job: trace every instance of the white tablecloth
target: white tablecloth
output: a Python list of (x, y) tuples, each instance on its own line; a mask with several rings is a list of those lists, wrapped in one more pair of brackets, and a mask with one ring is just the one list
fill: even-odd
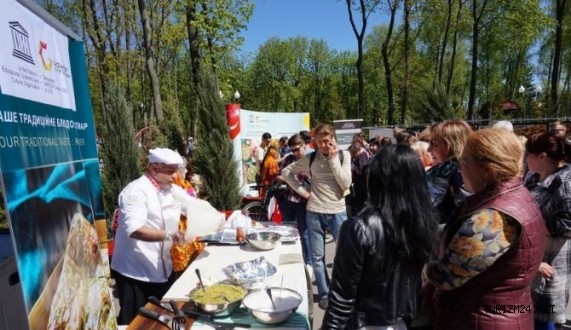
[[(198, 284), (198, 279), (195, 273), (195, 269), (199, 268), (203, 280), (214, 278), (221, 281), (227, 278), (222, 269), (227, 266), (239, 262), (249, 261), (264, 256), (267, 261), (276, 266), (277, 272), (263, 282), (270, 287), (279, 287), (282, 283), (283, 276), (283, 287), (295, 290), (304, 298), (297, 312), (308, 316), (308, 287), (299, 239), (295, 243), (278, 244), (275, 249), (268, 251), (255, 250), (250, 245), (230, 246), (207, 246), (205, 250), (187, 269), (164, 296), (163, 301), (173, 300), (178, 301), (188, 301), (188, 294)], [(280, 327), (272, 327), (272, 329), (306, 329), (304, 328)]]

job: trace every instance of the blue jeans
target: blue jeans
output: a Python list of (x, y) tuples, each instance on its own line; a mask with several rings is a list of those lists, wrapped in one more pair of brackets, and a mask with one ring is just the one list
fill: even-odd
[(311, 254), (311, 247), (308, 235), (307, 225), (306, 218), (306, 209), (307, 201), (304, 199), (296, 203), (283, 198), (280, 203), (280, 208), (284, 222), (296, 222), (297, 226), (300, 236), (300, 241), (302, 246), (303, 258), (306, 265), (312, 265)]
[(326, 270), (325, 257), (325, 244), (324, 240), (325, 236), (325, 230), (327, 227), (336, 241), (341, 224), (347, 219), (346, 211), (334, 214), (329, 214), (317, 213), (307, 210), (307, 215), (306, 215), (309, 239), (311, 245), (312, 253), (313, 269), (315, 274), (315, 278), (318, 290), (318, 297), (321, 299), (327, 296), (329, 292), (329, 286), (330, 280)]
[(537, 330), (555, 330), (555, 327), (554, 322), (550, 321), (549, 322), (537, 320), (538, 319), (534, 319), (534, 329)]

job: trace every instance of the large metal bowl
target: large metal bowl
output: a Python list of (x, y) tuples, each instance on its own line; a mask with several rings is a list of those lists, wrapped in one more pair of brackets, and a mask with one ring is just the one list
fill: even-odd
[(270, 299), (265, 290), (252, 291), (245, 296), (242, 302), (252, 316), (259, 322), (265, 324), (278, 324), (287, 321), (296, 311), (302, 301), (302, 296), (297, 292), (291, 289), (285, 288), (274, 287), (270, 288), (275, 305), (275, 310)]
[[(193, 294), (199, 290), (203, 290), (202, 287), (198, 287), (192, 290), (189, 295), (189, 300), (196, 305), (199, 310), (204, 313), (217, 317), (224, 317), (228, 316), (237, 308), (241, 305), (242, 300), (248, 291), (244, 287), (237, 285), (225, 283), (216, 283), (219, 284), (223, 284), (232, 286), (242, 291), (243, 292), (238, 299), (236, 299), (229, 301), (222, 297), (218, 297), (218, 301), (211, 303), (200, 302), (193, 299)], [(208, 289), (209, 285), (204, 288)]]
[(257, 249), (262, 250), (270, 250), (274, 249), (279, 242), (282, 236), (281, 234), (273, 232), (255, 232), (246, 235), (246, 241), (251, 245)]

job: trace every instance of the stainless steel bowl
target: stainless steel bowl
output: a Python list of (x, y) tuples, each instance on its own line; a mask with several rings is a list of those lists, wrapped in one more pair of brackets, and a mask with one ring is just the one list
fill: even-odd
[(247, 292), (245, 288), (241, 286), (231, 284), (234, 286), (241, 289), (243, 293), (239, 298), (231, 301), (227, 301), (223, 303), (206, 303), (200, 302), (193, 300), (193, 294), (197, 291), (202, 289), (200, 286), (192, 290), (189, 295), (190, 299), (189, 300), (196, 305), (198, 309), (202, 312), (212, 315), (216, 317), (225, 317), (230, 315), (234, 310), (240, 306), (243, 299)]
[(270, 250), (274, 249), (280, 240), (282, 235), (278, 233), (272, 232), (255, 232), (246, 235), (246, 241), (251, 245), (257, 249), (262, 250)]
[(265, 324), (278, 324), (286, 321), (295, 313), (302, 301), (302, 296), (297, 292), (291, 289), (285, 288), (274, 287), (270, 288), (275, 305), (275, 310), (270, 299), (265, 290), (252, 291), (245, 296), (242, 302), (252, 316), (259, 322)]

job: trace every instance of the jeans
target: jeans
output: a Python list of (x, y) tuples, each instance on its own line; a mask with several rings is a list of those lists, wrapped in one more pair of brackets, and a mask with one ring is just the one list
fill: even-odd
[(325, 261), (325, 244), (324, 240), (325, 236), (325, 230), (327, 227), (336, 241), (341, 224), (347, 219), (346, 211), (334, 214), (329, 214), (317, 213), (307, 210), (307, 215), (306, 215), (309, 239), (311, 245), (313, 266), (318, 292), (319, 300), (328, 296), (330, 279), (327, 273)]
[(303, 258), (306, 265), (312, 265), (311, 254), (311, 247), (308, 235), (307, 225), (306, 218), (306, 209), (307, 201), (304, 199), (296, 203), (283, 198), (280, 204), (280, 208), (284, 222), (296, 222), (300, 237), (300, 241), (302, 246)]
[(534, 320), (534, 329), (537, 330), (555, 330), (556, 328), (554, 322), (550, 321), (542, 321), (535, 319)]

